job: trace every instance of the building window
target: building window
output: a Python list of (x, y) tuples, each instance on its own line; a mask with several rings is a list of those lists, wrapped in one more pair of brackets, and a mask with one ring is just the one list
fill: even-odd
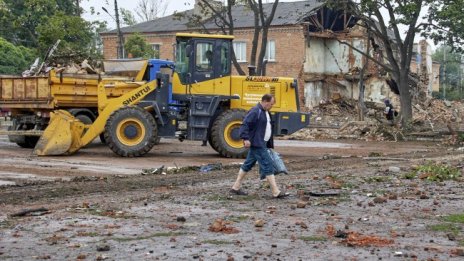
[(160, 58), (160, 44), (152, 44), (152, 48), (154, 52), (153, 58), (158, 59)]
[(264, 59), (267, 59), (269, 61), (275, 61), (275, 41), (273, 40), (269, 40), (271, 41), (268, 41), (266, 49), (266, 53)]
[(246, 62), (246, 42), (233, 42), (233, 47), (235, 55), (237, 62)]

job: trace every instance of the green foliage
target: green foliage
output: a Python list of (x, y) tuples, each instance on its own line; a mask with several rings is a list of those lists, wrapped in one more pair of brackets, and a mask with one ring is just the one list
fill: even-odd
[(92, 24), (77, 16), (68, 16), (63, 13), (59, 13), (49, 18), (46, 22), (42, 23), (36, 28), (39, 35), (38, 41), (39, 43), (38, 50), (43, 54), (47, 52), (48, 48), (54, 44), (59, 38), (61, 42), (55, 54), (56, 57), (72, 57), (77, 60), (81, 60), (88, 57), (90, 54), (89, 52), (92, 45), (93, 36), (92, 31)]
[(0, 74), (19, 74), (23, 71), (29, 68), (33, 61), (35, 57), (34, 51), (25, 47), (21, 46), (16, 46), (13, 44), (0, 37)]
[(128, 26), (132, 26), (138, 23), (137, 22), (137, 21), (133, 14), (130, 10), (122, 8), (120, 8), (121, 17), (122, 17), (123, 24)]
[(417, 177), (417, 175), (415, 171), (411, 172), (409, 172), (404, 174), (402, 177), (404, 179), (413, 179)]
[(448, 223), (442, 223), (444, 224), (439, 224), (428, 226), (429, 229), (433, 231), (444, 232), (450, 232), (454, 234), (455, 235), (459, 234), (460, 228), (460, 227), (454, 224)]
[(442, 42), (458, 50), (463, 51), (464, 49), (464, 25), (463, 21), (464, 15), (463, 8), (464, 4), (464, 0), (442, 0), (438, 1), (433, 1), (426, 18), (428, 19), (428, 23), (434, 26), (428, 26), (422, 34), (431, 38), (436, 42), (434, 43)]
[(454, 214), (447, 216), (443, 217), (444, 221), (455, 223), (459, 223), (464, 224), (464, 213), (459, 213), (461, 214)]
[(23, 46), (35, 48), (39, 46), (39, 33), (36, 29), (41, 24), (46, 24), (49, 18), (59, 13), (61, 13), (67, 16), (74, 16), (81, 13), (82, 9), (78, 10), (75, 0), (1, 0), (0, 5), (0, 36), (6, 39), (16, 45), (23, 45)]
[(127, 38), (124, 47), (125, 49), (127, 54), (129, 54), (134, 58), (150, 58), (154, 57), (154, 51), (153, 49), (140, 34), (133, 34)]
[(461, 176), (460, 170), (458, 168), (452, 167), (444, 164), (429, 162), (419, 167), (416, 171), (416, 174), (422, 176), (426, 179), (430, 181), (436, 181), (441, 182), (447, 180), (454, 180)]
[(462, 54), (452, 50), (452, 48), (447, 46), (441, 46), (434, 52), (432, 56), (433, 60), (441, 64), (440, 69), (440, 98), (445, 98), (448, 100), (459, 100), (464, 98), (464, 93), (463, 86), (464, 88), (463, 74), (461, 66), (461, 61), (464, 57)]

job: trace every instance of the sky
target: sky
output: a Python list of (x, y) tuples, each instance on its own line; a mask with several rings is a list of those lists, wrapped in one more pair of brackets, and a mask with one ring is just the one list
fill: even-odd
[[(108, 27), (110, 29), (116, 28), (116, 24), (114, 19), (110, 16), (114, 17), (114, 0), (82, 0), (81, 6), (84, 10), (83, 18), (90, 21), (97, 20), (103, 20), (107, 21)], [(167, 8), (165, 15), (167, 16), (172, 14), (176, 11), (179, 12), (192, 9), (196, 0), (164, 0), (169, 2)], [(136, 7), (139, 0), (117, 0), (118, 6), (119, 8), (123, 8), (132, 11), (137, 20), (138, 18), (134, 11)], [(99, 12), (99, 15), (91, 15), (90, 12), (91, 7), (94, 7), (95, 12)], [(105, 7), (111, 15), (108, 14), (102, 10), (102, 7)], [(296, 0), (280, 0), (280, 2), (290, 2)], [(262, 2), (274, 2), (269, 0), (265, 0)]]

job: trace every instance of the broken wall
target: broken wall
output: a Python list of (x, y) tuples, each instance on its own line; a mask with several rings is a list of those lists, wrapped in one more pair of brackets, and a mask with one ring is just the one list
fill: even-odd
[[(351, 47), (345, 44), (340, 43), (337, 39), (325, 37), (327, 34), (321, 33), (319, 37), (314, 33), (308, 40), (305, 52), (304, 75), (304, 94), (306, 107), (312, 108), (334, 97), (338, 97), (357, 100), (359, 96), (359, 73), (366, 61), (362, 54), (356, 51)], [(364, 82), (365, 90), (364, 97), (365, 101), (382, 102), (384, 98), (390, 98), (394, 96), (391, 92), (389, 87), (383, 78), (378, 75), (376, 66), (370, 61), (369, 67), (365, 72)], [(343, 41), (347, 41), (356, 48), (361, 50), (365, 50), (365, 39), (359, 38), (348, 38)]]

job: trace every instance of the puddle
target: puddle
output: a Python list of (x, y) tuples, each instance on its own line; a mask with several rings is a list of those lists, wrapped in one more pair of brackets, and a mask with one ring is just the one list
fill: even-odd
[(329, 142), (324, 142), (306, 141), (286, 140), (276, 140), (274, 141), (277, 147), (278, 146), (292, 147), (309, 148), (353, 148), (357, 145), (341, 143)]
[[(25, 179), (30, 180), (51, 181), (55, 180), (58, 178), (56, 177), (45, 176), (30, 174), (19, 173), (9, 172), (1, 172), (0, 170), (0, 178), (5, 179), (7, 180), (0, 180), (0, 185), (12, 185), (16, 184), (16, 183), (12, 181), (7, 181), (10, 180), (23, 180)], [(72, 179), (69, 177), (59, 177), (59, 179), (66, 181), (70, 181)]]
[(0, 180), (0, 186), (17, 185), (15, 184), (17, 183), (10, 181)]

